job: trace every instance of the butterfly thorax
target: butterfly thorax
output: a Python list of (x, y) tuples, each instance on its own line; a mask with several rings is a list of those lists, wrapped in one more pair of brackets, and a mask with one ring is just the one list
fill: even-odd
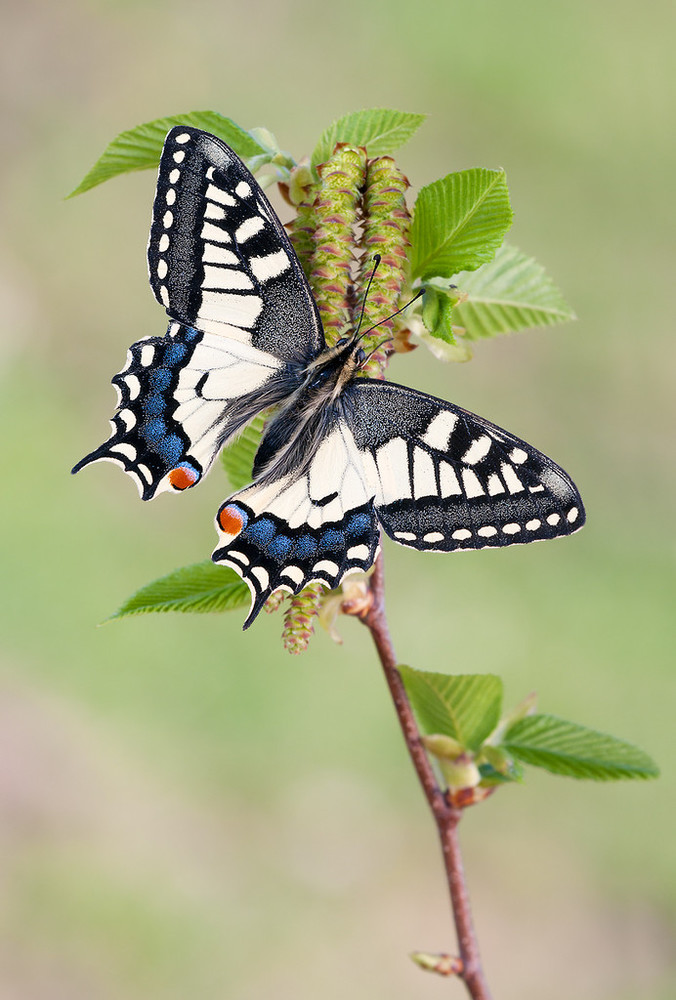
[(327, 349), (306, 367), (303, 382), (277, 412), (269, 424), (257, 453), (253, 471), (255, 478), (278, 479), (293, 470), (297, 475), (308, 466), (320, 443), (339, 417), (341, 409), (340, 397), (348, 384), (358, 375), (364, 355), (356, 340), (351, 340)]

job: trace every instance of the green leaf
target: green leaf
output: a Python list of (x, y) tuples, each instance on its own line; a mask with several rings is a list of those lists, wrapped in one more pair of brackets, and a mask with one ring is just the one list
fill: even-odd
[(422, 317), (425, 327), (432, 336), (449, 344), (455, 344), (455, 339), (452, 328), (453, 302), (448, 294), (440, 289), (428, 286), (425, 293)]
[(68, 197), (78, 195), (115, 176), (127, 172), (157, 167), (166, 134), (175, 125), (189, 125), (211, 133), (226, 141), (241, 158), (259, 157), (267, 152), (253, 137), (230, 119), (212, 111), (194, 111), (181, 115), (169, 116), (145, 123), (119, 134), (108, 146), (100, 158)]
[(254, 458), (260, 442), (266, 414), (259, 414), (244, 430), (236, 440), (224, 448), (221, 454), (221, 460), (230, 484), (235, 491), (241, 489), (252, 481), (252, 470)]
[(449, 277), (463, 270), (473, 270), (492, 259), (512, 221), (512, 214), (504, 171), (475, 168), (451, 174), (421, 189), (416, 201), (411, 232), (413, 276), (425, 278), (434, 276)]
[(510, 728), (505, 735), (503, 748), (522, 762), (543, 768), (551, 772), (580, 779), (613, 780), (632, 778), (646, 779), (656, 777), (659, 773), (658, 767), (646, 753), (633, 745), (608, 735), (550, 715), (538, 714), (525, 717)]
[(454, 310), (461, 294), (455, 285), (446, 285), (429, 284), (425, 286), (422, 314), (423, 323), (430, 334), (437, 339), (441, 340), (450, 345), (456, 345), (456, 340), (453, 325), (455, 314)]
[(575, 315), (541, 265), (514, 247), (504, 246), (497, 250), (494, 259), (475, 272), (456, 275), (455, 281), (468, 297), (457, 305), (454, 311), (454, 324), (465, 328), (467, 338), (474, 340), (517, 331), (530, 327), (552, 325), (576, 319)]
[(417, 130), (426, 118), (423, 114), (408, 113), (384, 108), (372, 108), (349, 113), (332, 123), (322, 134), (312, 154), (311, 162), (313, 167), (326, 161), (330, 156), (337, 142), (342, 142), (357, 146), (366, 146), (369, 156), (379, 156), (391, 153), (406, 143)]
[(446, 735), (458, 741), (465, 750), (477, 751), (499, 721), (503, 690), (500, 678), (493, 675), (451, 675), (420, 671), (407, 666), (399, 666), (399, 670), (408, 695), (422, 728), (429, 733)]
[(233, 570), (215, 564), (209, 560), (178, 569), (145, 586), (132, 595), (109, 620), (145, 613), (174, 611), (200, 613), (225, 611), (249, 605), (251, 600), (249, 588)]

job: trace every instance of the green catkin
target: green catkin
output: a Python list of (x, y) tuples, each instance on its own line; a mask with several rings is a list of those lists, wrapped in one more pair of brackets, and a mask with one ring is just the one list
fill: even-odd
[(314, 244), (309, 279), (322, 319), (327, 345), (332, 347), (351, 318), (352, 292), (352, 269), (355, 251), (355, 229), (365, 177), (366, 154), (363, 148), (339, 144), (327, 162), (319, 167), (320, 182), (319, 191), (313, 205), (315, 225)]
[(308, 162), (302, 161), (291, 170), (288, 183), (280, 183), (280, 190), (285, 200), (296, 207), (296, 215), (288, 225), (289, 235), (306, 277), (309, 277), (312, 255), (314, 251), (314, 239), (316, 224), (313, 205), (317, 194), (318, 186), (314, 179), (312, 170)]
[[(314, 250), (314, 237), (316, 224), (313, 201), (302, 201), (297, 207), (297, 214), (289, 225), (289, 237), (304, 270), (306, 277), (310, 278), (312, 257)], [(313, 188), (310, 193), (315, 193)]]
[(297, 595), (291, 598), (288, 609), (285, 614), (282, 636), (283, 644), (288, 652), (296, 655), (306, 650), (314, 630), (315, 619), (319, 613), (325, 588), (319, 583), (312, 583), (306, 587)]
[(266, 613), (271, 614), (277, 611), (281, 606), (284, 600), (288, 595), (286, 591), (282, 590), (277, 590), (270, 595), (263, 606)]
[[(408, 261), (410, 217), (404, 195), (410, 183), (389, 156), (368, 160), (363, 204), (364, 226), (361, 241), (363, 251), (358, 282), (359, 292), (363, 296), (373, 269), (373, 257), (377, 252), (381, 257), (381, 263), (373, 279), (367, 300), (362, 328), (366, 330), (377, 322), (381, 324), (366, 341), (364, 346), (368, 353), (368, 342), (376, 343), (404, 323), (399, 317), (381, 322), (400, 307), (402, 294), (410, 283)], [(375, 352), (365, 367), (364, 372), (371, 377), (382, 377), (391, 351), (386, 344)]]

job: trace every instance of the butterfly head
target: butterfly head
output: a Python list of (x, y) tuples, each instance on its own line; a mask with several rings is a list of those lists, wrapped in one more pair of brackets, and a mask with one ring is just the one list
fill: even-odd
[(347, 358), (352, 358), (357, 368), (361, 366), (367, 357), (366, 353), (360, 344), (362, 338), (355, 334), (351, 337), (344, 337), (337, 341), (335, 347), (340, 349), (340, 355), (344, 358), (347, 363)]
[(345, 386), (358, 372), (365, 359), (365, 353), (357, 338), (352, 337), (341, 339), (332, 347), (323, 352), (308, 369), (305, 387), (308, 392), (313, 395), (320, 395), (325, 400), (334, 399), (338, 396)]

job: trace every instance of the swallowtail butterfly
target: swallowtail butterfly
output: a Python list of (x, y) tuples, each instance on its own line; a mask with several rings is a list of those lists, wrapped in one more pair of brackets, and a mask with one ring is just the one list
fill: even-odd
[(215, 517), (219, 540), (212, 560), (232, 568), (248, 583), (253, 601), (244, 627), (250, 625), (271, 593), (279, 588), (295, 594), (313, 580), (335, 588), (348, 573), (368, 570), (379, 551), (380, 527), (397, 543), (423, 551), (444, 552), (502, 546), (570, 534), (583, 526), (585, 515), (578, 491), (566, 473), (541, 452), (486, 420), (448, 402), (390, 382), (366, 378), (359, 372), (365, 356), (355, 335), (327, 349), (317, 306), (286, 232), (253, 176), (233, 151), (218, 138), (194, 128), (179, 126), (168, 132), (162, 152), (148, 248), (149, 284), (170, 318), (166, 336), (141, 339), (130, 347), (125, 368), (112, 379), (120, 397), (109, 439), (75, 466), (74, 472), (97, 460), (116, 461), (135, 481), (143, 500), (198, 484), (220, 451), (260, 410), (276, 407), (256, 455), (252, 483), (225, 500)]

